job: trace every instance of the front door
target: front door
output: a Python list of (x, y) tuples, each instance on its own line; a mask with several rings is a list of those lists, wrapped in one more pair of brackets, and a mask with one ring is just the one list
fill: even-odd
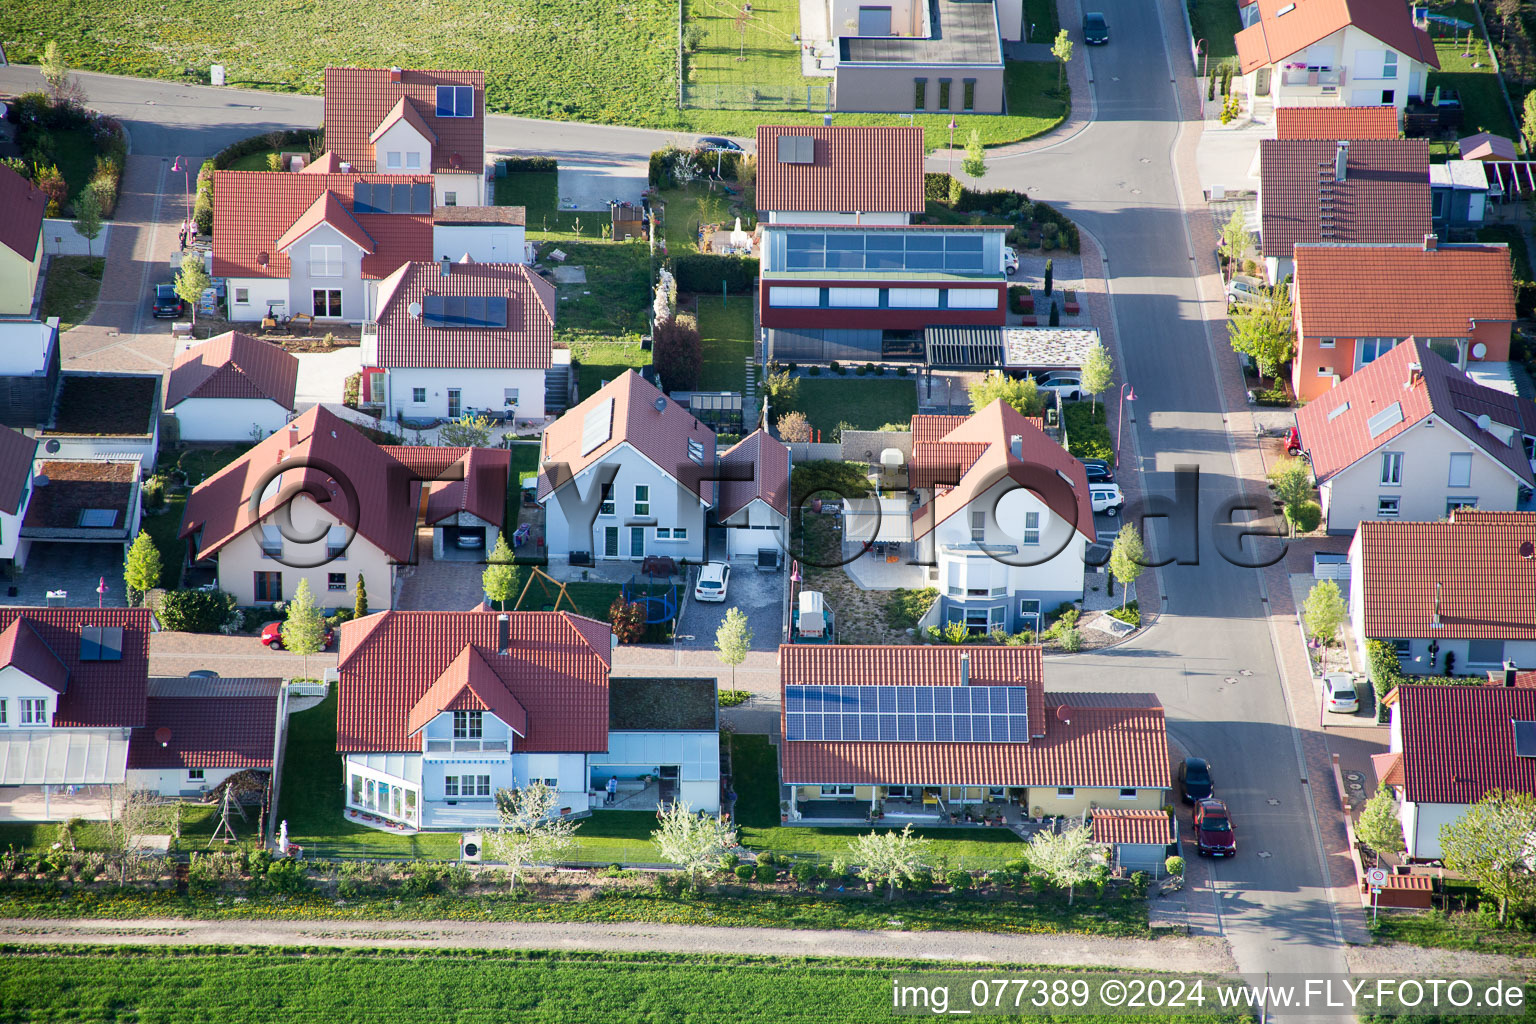
[(313, 315), (318, 318), (342, 318), (342, 291), (338, 289), (312, 289)]
[(617, 558), (619, 554), (619, 526), (609, 526), (604, 528), (604, 558)]
[(640, 559), (644, 557), (645, 553), (645, 528), (641, 527), (631, 527), (630, 554), (633, 559)]
[(448, 389), (448, 418), (455, 419), (461, 415), (461, 389)]

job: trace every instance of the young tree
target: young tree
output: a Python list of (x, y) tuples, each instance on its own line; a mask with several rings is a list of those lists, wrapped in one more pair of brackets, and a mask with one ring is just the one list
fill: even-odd
[(849, 848), (849, 859), (858, 866), (857, 874), (866, 881), (887, 887), (888, 901), (893, 900), (896, 886), (902, 882), (912, 880), (925, 868), (930, 844), (928, 839), (913, 834), (912, 826), (909, 822), (902, 831), (881, 830), (858, 836), (851, 841)]
[(1456, 822), (1441, 827), (1439, 835), (1445, 867), (1466, 876), (1484, 895), (1499, 900), (1499, 919), (1502, 925), (1512, 904), (1518, 910), (1536, 903), (1536, 875), (1533, 871), (1531, 850), (1532, 836), (1536, 831), (1536, 798), (1527, 793), (1490, 790)]
[(666, 390), (692, 390), (697, 384), (702, 358), (702, 343), (696, 319), (689, 314), (680, 314), (658, 323), (653, 327), (653, 364)]
[(506, 862), (510, 892), (514, 892), (523, 869), (531, 864), (556, 858), (571, 846), (578, 823), (558, 814), (559, 794), (546, 783), (535, 781), (517, 790), (499, 789), (495, 797), (500, 819), (499, 827), (485, 836), (485, 847), (494, 859)]
[(1384, 853), (1401, 853), (1405, 848), (1402, 826), (1397, 814), (1396, 798), (1389, 787), (1381, 786), (1367, 803), (1355, 827), (1356, 836), (1379, 856)]
[(718, 870), (723, 866), (725, 856), (738, 845), (736, 829), (729, 820), (718, 815), (694, 814), (686, 802), (677, 801), (658, 811), (659, 828), (651, 834), (663, 857), (681, 867), (691, 891), (697, 892), (700, 872)]
[(462, 415), (438, 428), (437, 443), (442, 446), (461, 447), (485, 447), (489, 445), (492, 423), (488, 417), (481, 415)]
[(162, 562), (160, 554), (148, 532), (142, 529), (131, 546), (125, 559), (124, 574), (128, 600), (131, 606), (138, 606), (145, 593), (158, 585), (162, 570)]
[(363, 574), (359, 571), (355, 593), (354, 608), (354, 618), (363, 618), (369, 613), (367, 592)]
[(1347, 610), (1335, 581), (1328, 579), (1315, 583), (1304, 602), (1303, 617), (1308, 633), (1319, 642), (1323, 671), (1326, 672), (1327, 648), (1336, 640), (1339, 629), (1347, 617)]
[(517, 573), (514, 564), (514, 552), (506, 540), (504, 534), (499, 532), (496, 542), (488, 558), (486, 567), (482, 574), (482, 584), (487, 597), (495, 603), (498, 610), (504, 610), (506, 601), (510, 600), (514, 595)]
[(1312, 479), (1310, 466), (1304, 459), (1290, 458), (1281, 463), (1271, 472), (1270, 477), (1275, 489), (1276, 498), (1280, 503), (1293, 535), (1302, 507), (1312, 499)]
[(630, 602), (621, 594), (616, 596), (609, 610), (609, 614), (614, 636), (620, 643), (638, 643), (644, 636), (646, 625), (645, 606), (639, 602)]
[(195, 325), (198, 306), (204, 291), (212, 286), (212, 281), (205, 268), (204, 258), (201, 252), (189, 251), (182, 258), (181, 269), (176, 278), (174, 287), (177, 294), (191, 309), (193, 325)]
[(1042, 832), (1035, 835), (1029, 842), (1028, 864), (1040, 870), (1055, 886), (1069, 888), (1069, 906), (1073, 901), (1075, 886), (1091, 878), (1095, 867), (1103, 861), (1102, 850), (1092, 841), (1091, 830), (1080, 824), (1070, 824), (1061, 833)]
[(34, 185), (44, 194), (46, 202), (46, 215), (52, 217), (61, 216), (68, 192), (67, 182), (55, 164), (36, 163), (32, 177)]
[(1113, 543), (1109, 564), (1110, 571), (1114, 577), (1122, 586), (1122, 610), (1126, 607), (1129, 587), (1139, 576), (1144, 567), (1145, 553), (1143, 542), (1135, 525), (1130, 522), (1124, 522), (1121, 526)]
[(770, 363), (757, 384), (758, 393), (764, 396), (772, 408), (793, 404), (798, 393), (799, 381), (787, 368), (781, 368), (775, 363)]
[(39, 69), (56, 102), (63, 94), (69, 81), (69, 68), (63, 57), (55, 40), (50, 40), (46, 45), (39, 64)]
[(965, 156), (962, 162), (962, 171), (973, 178), (983, 178), (987, 172), (985, 149), (982, 144), (978, 129), (972, 129), (966, 147)]
[(1111, 385), (1113, 378), (1113, 362), (1102, 342), (1095, 340), (1084, 359), (1081, 371), (1081, 390), (1091, 396), (1091, 414), (1096, 413), (1096, 396), (1104, 391)]
[(113, 815), (108, 826), (108, 840), (119, 861), (119, 885), (126, 885), (129, 866), (135, 854), (138, 837), (155, 833), (159, 816), (156, 811), (154, 794), (149, 791), (124, 787), (120, 795), (114, 791), (110, 798), (110, 811)]
[(732, 688), (735, 687), (734, 668), (743, 661), (749, 651), (753, 637), (753, 631), (749, 628), (747, 616), (738, 606), (728, 610), (725, 620), (717, 630), (716, 641), (717, 654), (721, 662), (732, 667)]
[(282, 645), (286, 650), (302, 655), (304, 678), (308, 679), (307, 656), (320, 652), (324, 648), (326, 627), (322, 613), (316, 603), (307, 579), (301, 579), (292, 599), (289, 601), (286, 618), (281, 628)]
[(808, 420), (804, 413), (796, 411), (791, 411), (779, 417), (777, 427), (781, 440), (786, 443), (809, 442), (811, 438), (811, 428)]
[(1251, 254), (1253, 245), (1252, 237), (1247, 228), (1243, 211), (1236, 210), (1223, 228), (1220, 243), (1222, 252), (1227, 258), (1231, 272), (1228, 277), (1236, 273)]
[(1229, 319), (1229, 332), (1232, 346), (1235, 351), (1249, 356), (1254, 360), (1261, 378), (1272, 378), (1281, 366), (1291, 358), (1293, 350), (1291, 308), (1281, 289), (1264, 289), (1264, 303), (1255, 307), (1245, 307)]
[(94, 255), (92, 242), (99, 236), (102, 226), (102, 208), (96, 191), (92, 188), (85, 188), (75, 203), (75, 228), (78, 234), (87, 240), (89, 257)]
[(999, 374), (988, 374), (970, 385), (968, 393), (974, 413), (978, 412), (990, 405), (994, 400), (1000, 399), (1026, 416), (1041, 416), (1045, 404), (1039, 393), (1037, 384), (1032, 378), (1016, 379)]
[(1073, 44), (1066, 29), (1061, 29), (1052, 45), (1051, 52), (1059, 61), (1059, 90), (1065, 83), (1066, 66), (1072, 58), (1073, 52)]

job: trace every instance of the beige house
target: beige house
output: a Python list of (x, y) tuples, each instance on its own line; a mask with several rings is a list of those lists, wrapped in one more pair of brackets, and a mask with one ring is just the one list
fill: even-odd
[(43, 223), (47, 201), (44, 194), (9, 167), (0, 166), (0, 258), (0, 315), (28, 316), (31, 312), (43, 253)]

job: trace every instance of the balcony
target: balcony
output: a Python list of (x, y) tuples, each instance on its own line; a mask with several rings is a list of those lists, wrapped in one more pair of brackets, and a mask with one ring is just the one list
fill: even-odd
[(426, 754), (450, 754), (481, 753), (489, 755), (504, 755), (508, 753), (508, 743), (504, 740), (472, 739), (427, 739), (426, 744)]
[(1283, 68), (1281, 72), (1282, 85), (1294, 87), (1321, 87), (1328, 86), (1337, 87), (1343, 85), (1345, 78), (1344, 70), (1327, 67), (1309, 67), (1305, 68)]

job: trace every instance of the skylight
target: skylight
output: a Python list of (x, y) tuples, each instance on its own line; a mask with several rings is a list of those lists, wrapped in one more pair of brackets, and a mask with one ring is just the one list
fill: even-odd
[(702, 442), (694, 439), (689, 439), (687, 443), (688, 445), (688, 455), (691, 461), (697, 464), (701, 464), (703, 460), (704, 448)]
[(1373, 440), (1403, 421), (1404, 415), (1400, 402), (1394, 402), (1393, 404), (1370, 417), (1367, 423), (1368, 432)]
[(609, 440), (612, 433), (612, 422), (614, 402), (610, 397), (588, 411), (584, 417), (581, 442), (581, 454), (585, 456)]
[(435, 113), (437, 117), (474, 117), (474, 89), (470, 86), (456, 86), (438, 85), (436, 89), (436, 106)]
[(1346, 412), (1350, 409), (1350, 403), (1345, 401), (1330, 411), (1327, 416), (1327, 420), (1331, 422), (1338, 417)]
[(1536, 721), (1512, 720), (1514, 736), (1515, 752), (1519, 757), (1536, 757)]

